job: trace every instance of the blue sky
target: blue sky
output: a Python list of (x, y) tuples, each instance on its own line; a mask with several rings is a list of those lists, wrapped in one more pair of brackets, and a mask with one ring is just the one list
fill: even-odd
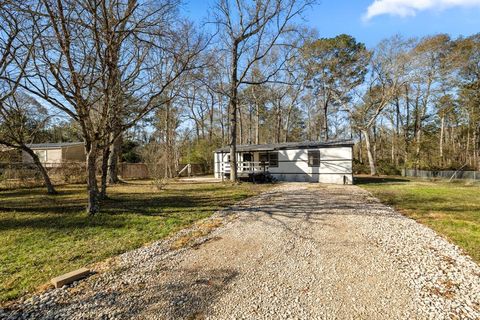
[[(467, 36), (480, 32), (480, 0), (376, 0), (375, 5), (373, 0), (324, 0), (307, 12), (308, 25), (317, 29), (321, 37), (332, 37), (342, 33), (350, 34), (360, 41), (365, 43), (369, 47), (373, 47), (381, 40), (395, 34), (400, 34), (406, 37), (419, 37), (431, 34), (442, 33), (447, 33), (455, 37), (462, 35)], [(201, 21), (207, 16), (209, 6), (216, 0), (186, 0), (185, 13), (195, 21)], [(371, 15), (369, 19), (365, 18), (369, 7)]]

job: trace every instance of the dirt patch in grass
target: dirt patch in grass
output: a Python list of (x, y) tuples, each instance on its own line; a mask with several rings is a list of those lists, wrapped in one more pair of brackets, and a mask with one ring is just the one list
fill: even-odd
[(197, 227), (193, 230), (175, 240), (171, 245), (171, 249), (176, 250), (191, 245), (199, 238), (203, 237), (207, 235), (212, 231), (222, 225), (222, 219), (219, 218), (215, 219), (210, 219), (200, 222)]

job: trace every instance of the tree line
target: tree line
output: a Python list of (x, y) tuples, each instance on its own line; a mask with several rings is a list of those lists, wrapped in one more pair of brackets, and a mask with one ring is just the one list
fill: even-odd
[[(375, 47), (370, 49), (349, 35), (342, 35), (332, 38), (319, 38), (315, 32), (299, 28), (300, 37), (292, 37), (289, 48), (275, 48), (265, 60), (252, 65), (248, 79), (238, 90), (234, 133), (232, 127), (232, 105), (222, 91), (230, 82), (215, 73), (222, 69), (222, 61), (218, 59), (204, 67), (198, 77), (184, 92), (185, 98), (177, 103), (178, 134), (186, 134), (180, 123), (188, 122), (191, 126), (190, 135), (201, 150), (210, 145), (209, 154), (217, 146), (232, 144), (232, 135), (238, 144), (274, 143), (295, 141), (352, 139), (355, 143), (356, 170), (374, 175), (378, 173), (399, 173), (402, 168), (439, 170), (444, 169), (479, 169), (480, 126), (480, 103), (479, 99), (480, 71), (480, 34), (454, 39), (444, 34), (415, 38), (406, 38), (396, 35), (382, 41)], [(270, 78), (265, 80), (266, 68), (281, 65)], [(206, 154), (206, 162), (212, 162)]]
[[(478, 168), (480, 133), (479, 87), (480, 83), (480, 35), (452, 39), (443, 34), (414, 39), (392, 36), (371, 49), (347, 34), (323, 39), (303, 22), (303, 14), (316, 2), (307, 0), (217, 0), (202, 24), (194, 24), (182, 15), (182, 2), (174, 0), (145, 1), (129, 0), (47, 0), (18, 2), (6, 0), (0, 4), (0, 144), (28, 152), (43, 173), (50, 193), (56, 192), (35, 153), (28, 148), (29, 143), (38, 141), (46, 129), (57, 132), (73, 132), (84, 141), (87, 160), (88, 214), (97, 214), (102, 199), (106, 198), (108, 184), (118, 182), (117, 164), (123, 139), (139, 142), (142, 157), (157, 166), (159, 176), (172, 177), (177, 173), (180, 161), (200, 161), (211, 166), (214, 148), (229, 144), (231, 155), (235, 154), (237, 145), (295, 141), (351, 139), (355, 141), (355, 157), (360, 169), (365, 163), (370, 174), (384, 173), (387, 168)], [(236, 157), (231, 156), (232, 180), (236, 180)], [(70, 119), (60, 125), (51, 119), (59, 117)], [(97, 180), (97, 166), (102, 176)]]

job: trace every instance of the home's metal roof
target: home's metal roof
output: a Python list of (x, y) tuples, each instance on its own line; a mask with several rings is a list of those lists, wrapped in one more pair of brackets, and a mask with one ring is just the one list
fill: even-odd
[(68, 142), (64, 143), (46, 143), (32, 144), (28, 144), (27, 146), (32, 149), (56, 149), (68, 147), (73, 146), (83, 145), (85, 143), (81, 142)]
[[(262, 151), (269, 151), (291, 149), (308, 149), (324, 147), (343, 147), (347, 146), (349, 147), (354, 145), (353, 140), (338, 140), (334, 141), (328, 141), (324, 142), (318, 141), (293, 142), (283, 143), (270, 144), (246, 145), (237, 145), (237, 152)], [(228, 152), (230, 147), (228, 146), (216, 150), (215, 152)]]

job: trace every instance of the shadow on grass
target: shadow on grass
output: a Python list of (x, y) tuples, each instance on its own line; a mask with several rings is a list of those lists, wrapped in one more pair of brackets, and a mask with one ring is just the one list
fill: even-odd
[(86, 190), (85, 186), (80, 185), (66, 188), (57, 188), (57, 195), (48, 195), (45, 190), (46, 189), (40, 188), (18, 188), (6, 190), (0, 190), (0, 197), (8, 198), (25, 197), (39, 196), (41, 197), (60, 198), (63, 196), (70, 196), (77, 195), (82, 192)]
[(82, 212), (77, 211), (76, 214), (63, 215), (60, 219), (58, 215), (47, 214), (43, 215), (38, 214), (38, 215), (14, 216), (6, 215), (2, 218), (0, 216), (0, 231), (6, 231), (18, 229), (21, 230), (26, 228), (31, 229), (42, 229), (56, 231), (66, 232), (84, 229), (92, 229), (100, 227), (103, 229), (111, 229), (124, 227), (128, 222), (128, 218), (124, 216), (119, 216), (113, 217), (109, 215), (101, 214), (94, 217), (89, 217)]
[(216, 195), (199, 195), (195, 196), (191, 195), (168, 195), (152, 197), (144, 197), (137, 195), (132, 196), (126, 196), (118, 197), (114, 196), (102, 202), (102, 212), (113, 215), (117, 214), (128, 213), (143, 215), (154, 215), (155, 213), (168, 212), (188, 213), (202, 211), (207, 211), (216, 208), (230, 205), (232, 202), (245, 198), (242, 196), (234, 195), (230, 196), (226, 195), (222, 196)]
[(57, 220), (59, 215), (70, 216), (68, 215), (76, 214), (80, 212), (85, 211), (85, 205), (84, 201), (78, 201), (69, 201), (69, 204), (55, 204), (51, 205), (39, 204), (33, 207), (27, 206), (9, 206), (0, 206), (0, 212), (5, 213), (13, 213), (31, 215), (40, 215), (44, 214), (51, 215), (56, 215)]
[(358, 176), (354, 177), (354, 184), (359, 185), (371, 184), (392, 183), (405, 183), (410, 182), (410, 180), (405, 178), (391, 177), (370, 176)]
[(204, 215), (229, 205), (233, 202), (244, 198), (244, 196), (236, 195), (200, 194), (196, 195), (192, 192), (182, 195), (170, 192), (156, 195), (148, 194), (135, 194), (117, 193), (107, 200), (102, 201), (100, 214), (94, 217), (88, 217), (85, 212), (86, 199), (73, 198), (61, 199), (57, 197), (41, 196), (27, 200), (21, 196), (0, 201), (0, 231), (28, 228), (61, 230), (86, 229), (99, 226), (107, 228), (119, 228), (124, 226), (128, 220), (136, 216), (153, 216), (168, 219), (182, 219), (183, 215), (187, 219), (193, 215)]

